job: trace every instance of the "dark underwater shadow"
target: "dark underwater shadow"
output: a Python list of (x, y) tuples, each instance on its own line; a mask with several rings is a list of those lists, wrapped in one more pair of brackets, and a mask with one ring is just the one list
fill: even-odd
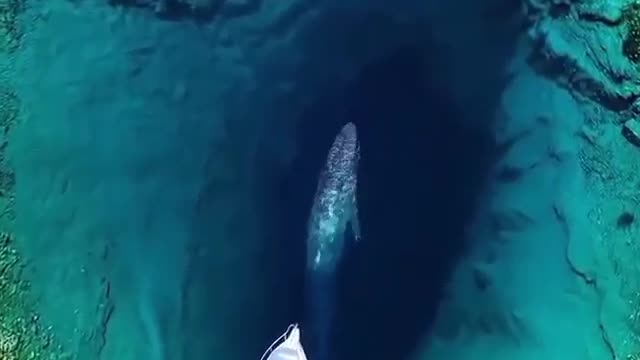
[(357, 245), (348, 248), (339, 274), (338, 314), (334, 337), (334, 359), (401, 360), (409, 358), (432, 327), (452, 270), (467, 248), (465, 231), (472, 219), (480, 197), (484, 193), (486, 180), (498, 154), (493, 139), (494, 126), (493, 121), (498, 101), (507, 81), (504, 66), (512, 52), (513, 43), (506, 39), (502, 53), (487, 63), (481, 87), (484, 91), (473, 98), (474, 104), (459, 104), (459, 96), (448, 92), (447, 73), (453, 71), (438, 45), (429, 41), (427, 28), (418, 39), (399, 38), (397, 46), (363, 67), (350, 87), (334, 89), (329, 86), (325, 96), (317, 99), (301, 117), (298, 153), (293, 165), (280, 184), (283, 245), (302, 257), (295, 266), (301, 273), (290, 275), (291, 295), (300, 299), (289, 312), (292, 319), (303, 319), (304, 291), (304, 246), (307, 220), (319, 173), (332, 140), (342, 125), (348, 121), (356, 123), (361, 143), (358, 198), (363, 238)]
[[(465, 249), (465, 229), (470, 222), (493, 160), (492, 121), (494, 105), (486, 104), (487, 114), (475, 114), (486, 126), (472, 126), (445, 91), (433, 85), (431, 76), (442, 65), (426, 57), (425, 46), (401, 46), (364, 68), (352, 86), (346, 92), (323, 99), (309, 112), (302, 144), (303, 160), (298, 162), (298, 173), (305, 189), (295, 195), (298, 209), (309, 209), (315, 185), (314, 178), (304, 175), (318, 172), (331, 141), (337, 130), (346, 120), (355, 122), (359, 130), (362, 157), (359, 173), (359, 201), (364, 240), (348, 252), (339, 275), (340, 283), (334, 359), (366, 358), (371, 359), (406, 359), (427, 333), (434, 321), (438, 306), (452, 269)], [(500, 95), (500, 84), (496, 84), (493, 101)], [(299, 227), (295, 232), (303, 240), (305, 232)]]
[(300, 269), (299, 273), (289, 272), (290, 295), (301, 299), (289, 311), (293, 319), (303, 319), (304, 273), (306, 225), (317, 183), (317, 178), (334, 137), (345, 122), (353, 121), (358, 129), (361, 146), (358, 199), (363, 235), (361, 242), (348, 248), (339, 274), (338, 314), (334, 337), (335, 349), (334, 359), (405, 359), (429, 330), (451, 271), (465, 247), (465, 227), (469, 223), (492, 161), (491, 122), (487, 119), (487, 126), (472, 131), (448, 95), (429, 85), (429, 73), (436, 65), (423, 56), (424, 48), (409, 45), (400, 47), (364, 68), (352, 86), (319, 99), (305, 112), (299, 136), (299, 155), (280, 187), (284, 246), (299, 257), (289, 269)]
[(400, 48), (363, 70), (346, 100), (350, 118), (359, 122), (362, 156), (359, 175), (359, 197), (363, 239), (346, 258), (342, 272), (336, 341), (339, 359), (357, 358), (376, 359), (405, 359), (423, 338), (433, 322), (442, 293), (452, 269), (465, 247), (465, 230), (475, 209), (477, 197), (481, 194), (491, 161), (490, 121), (485, 129), (472, 131), (445, 91), (430, 86), (430, 72), (434, 70), (422, 49), (410, 46)]

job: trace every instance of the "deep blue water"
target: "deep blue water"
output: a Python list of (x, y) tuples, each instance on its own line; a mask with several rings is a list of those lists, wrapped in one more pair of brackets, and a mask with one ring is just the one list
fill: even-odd
[(343, 123), (353, 120), (358, 128), (361, 145), (358, 198), (363, 237), (359, 244), (349, 246), (339, 273), (338, 316), (334, 337), (335, 359), (402, 359), (410, 353), (430, 328), (452, 267), (465, 248), (465, 228), (469, 223), (486, 179), (493, 151), (490, 139), (491, 121), (480, 130), (471, 131), (467, 121), (451, 100), (451, 96), (429, 83), (434, 64), (424, 57), (420, 49), (412, 46), (401, 46), (380, 60), (365, 67), (350, 86), (318, 100), (304, 115), (299, 155), (291, 172), (282, 179), (281, 189), (283, 196), (280, 211), (287, 242), (297, 258), (293, 265), (299, 271), (291, 273), (288, 280), (294, 285), (290, 295), (296, 305), (287, 316), (294, 319), (303, 318), (304, 288), (304, 244), (307, 218), (316, 186), (317, 176), (333, 138)]

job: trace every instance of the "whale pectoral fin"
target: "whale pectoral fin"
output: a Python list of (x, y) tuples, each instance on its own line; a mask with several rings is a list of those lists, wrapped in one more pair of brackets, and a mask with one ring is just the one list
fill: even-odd
[(354, 193), (352, 202), (352, 212), (350, 221), (352, 230), (354, 236), (356, 241), (359, 241), (361, 237), (361, 231), (359, 219), (358, 209), (357, 205), (355, 191)]
[(356, 213), (351, 221), (352, 229), (352, 231), (354, 235), (356, 241), (359, 241), (361, 238), (361, 234), (359, 221)]

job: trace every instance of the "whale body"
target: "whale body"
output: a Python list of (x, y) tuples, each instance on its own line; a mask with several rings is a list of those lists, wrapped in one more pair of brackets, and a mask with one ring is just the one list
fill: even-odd
[(335, 308), (336, 269), (342, 257), (347, 229), (351, 229), (356, 241), (361, 238), (356, 196), (357, 186), (357, 169), (360, 155), (356, 126), (352, 123), (346, 123), (335, 138), (329, 151), (325, 165), (320, 175), (308, 224), (307, 243), (307, 308), (306, 312), (311, 341), (311, 351), (313, 360), (328, 360), (330, 356), (330, 336)]
[(359, 159), (359, 145), (356, 128), (353, 123), (346, 123), (335, 138), (328, 154), (325, 166), (321, 172), (308, 226), (307, 253), (307, 267), (314, 272), (324, 272), (333, 273), (341, 258), (347, 225), (350, 224), (355, 238), (359, 241), (360, 235), (356, 195), (357, 183), (357, 170)]

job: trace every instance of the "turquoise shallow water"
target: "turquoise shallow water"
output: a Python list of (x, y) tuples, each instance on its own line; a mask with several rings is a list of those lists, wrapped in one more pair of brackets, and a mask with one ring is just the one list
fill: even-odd
[(308, 217), (320, 170), (336, 132), (346, 122), (356, 123), (361, 144), (358, 196), (362, 239), (357, 245), (348, 233), (345, 254), (337, 270), (330, 309), (336, 311), (326, 344), (329, 359), (407, 360), (450, 359), (536, 359), (623, 358), (640, 352), (635, 330), (636, 284), (637, 149), (627, 139), (637, 108), (637, 69), (620, 51), (625, 32), (622, 4), (613, 1), (554, 5), (550, 2), (522, 0), (519, 7), (497, 1), (338, 1), (52, 0), (28, 0), (19, 12), (20, 46), (0, 57), (0, 81), (15, 94), (17, 119), (5, 136), (0, 165), (16, 177), (10, 181), (15, 196), (0, 196), (11, 205), (16, 222), (1, 224), (13, 233), (40, 326), (49, 327), (56, 343), (78, 360), (164, 360), (255, 359), (291, 323), (300, 322), (303, 343), (318, 354), (309, 318), (324, 319), (325, 310), (304, 307), (311, 302), (305, 271), (305, 243)]

